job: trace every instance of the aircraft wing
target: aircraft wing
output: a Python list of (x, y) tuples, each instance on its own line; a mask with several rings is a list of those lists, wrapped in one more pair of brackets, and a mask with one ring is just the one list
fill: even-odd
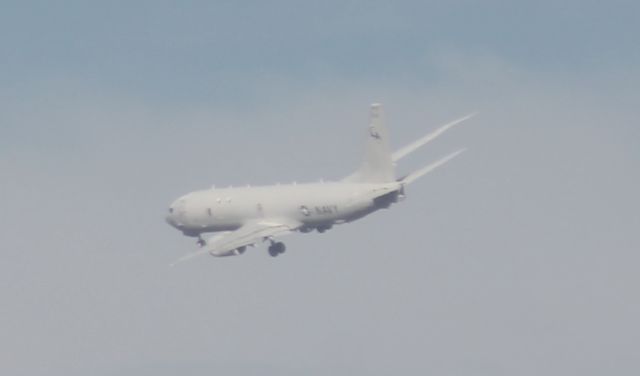
[(301, 226), (301, 222), (288, 220), (284, 221), (280, 220), (261, 220), (259, 221), (253, 221), (246, 224), (237, 230), (230, 232), (207, 243), (204, 247), (210, 255), (219, 256), (235, 255), (238, 248), (256, 244), (266, 239), (294, 231)]
[(188, 255), (178, 260), (178, 262), (184, 261), (200, 255), (208, 253), (215, 257), (238, 255), (242, 253), (244, 247), (257, 244), (269, 238), (283, 235), (294, 231), (301, 227), (303, 223), (293, 220), (272, 219), (274, 220), (263, 219), (248, 222), (237, 230), (218, 235), (207, 239), (206, 244), (198, 251)]

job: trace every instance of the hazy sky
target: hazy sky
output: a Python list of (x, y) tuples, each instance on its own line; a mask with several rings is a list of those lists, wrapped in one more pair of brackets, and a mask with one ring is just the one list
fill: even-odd
[[(2, 1), (0, 15), (0, 173), (2, 260), (0, 268), (0, 373), (10, 375), (378, 375), (401, 374), (474, 375), (638, 375), (640, 256), (640, 128), (638, 124), (640, 60), (638, 2), (366, 1), (299, 2), (178, 1), (46, 2)], [(201, 258), (172, 269), (168, 265), (196, 246), (164, 222), (167, 205), (179, 195), (215, 184), (219, 186), (336, 179), (351, 173), (361, 158), (369, 103), (383, 101), (394, 147), (399, 147), (447, 121), (477, 110), (481, 114), (399, 164), (399, 173), (406, 173), (464, 145), (469, 152), (410, 187), (406, 202), (326, 233), (286, 237), (288, 253), (273, 260), (262, 247), (237, 258)]]

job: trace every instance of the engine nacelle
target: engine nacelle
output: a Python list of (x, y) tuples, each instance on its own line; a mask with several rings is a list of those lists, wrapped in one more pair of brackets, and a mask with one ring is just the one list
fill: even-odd
[(220, 257), (237, 256), (243, 254), (246, 250), (246, 246), (243, 246), (236, 249), (231, 250), (223, 252), (216, 252), (210, 251), (209, 254), (215, 257)]

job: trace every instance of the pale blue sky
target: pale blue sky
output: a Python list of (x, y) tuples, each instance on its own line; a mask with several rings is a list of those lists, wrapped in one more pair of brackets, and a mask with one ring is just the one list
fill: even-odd
[[(637, 123), (640, 97), (639, 5), (630, 1), (504, 2), (500, 1), (406, 2), (240, 2), (236, 1), (40, 2), (2, 1), (0, 5), (0, 193), (3, 199), (0, 221), (3, 261), (0, 265), (0, 373), (15, 375), (378, 375), (401, 374), (475, 375), (638, 375), (640, 239), (640, 128)], [(351, 172), (359, 162), (369, 102), (384, 102), (393, 145), (399, 147), (444, 122), (476, 110), (481, 114), (397, 166), (402, 175), (464, 145), (469, 152), (411, 187), (403, 204), (327, 233), (289, 236), (287, 254), (273, 261), (262, 248), (231, 259), (206, 258), (171, 269), (167, 266), (196, 246), (163, 222), (167, 205), (180, 194), (212, 185), (254, 184), (339, 178)]]
[(358, 84), (375, 80), (398, 86), (421, 87), (441, 78), (430, 57), (449, 51), (460, 51), (465, 54), (497, 56), (524, 70), (554, 74), (586, 75), (636, 67), (640, 58), (636, 41), (638, 30), (636, 20), (640, 7), (635, 1), (576, 1), (506, 2), (502, 1), (404, 2), (372, 1), (307, 2), (289, 1), (261, 2), (210, 1), (64, 2), (4, 2), (0, 19), (0, 46), (3, 58), (0, 76), (4, 86), (18, 89), (50, 80), (70, 80), (78, 85), (98, 90), (125, 90), (141, 97), (184, 102), (215, 100), (233, 103), (256, 93), (256, 86), (268, 84), (273, 78), (288, 80), (290, 85), (313, 86), (337, 79)]

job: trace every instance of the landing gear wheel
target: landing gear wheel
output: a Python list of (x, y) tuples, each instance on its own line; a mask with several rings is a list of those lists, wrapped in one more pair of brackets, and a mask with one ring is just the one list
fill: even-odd
[(273, 246), (270, 246), (268, 250), (269, 253), (271, 257), (277, 257), (279, 253), (277, 252)]
[(199, 247), (203, 247), (206, 243), (205, 240), (200, 237), (198, 237), (197, 244)]
[(279, 242), (275, 243), (272, 243), (268, 249), (270, 256), (275, 257), (280, 254), (285, 252), (286, 248), (286, 247), (283, 242)]
[(331, 229), (333, 227), (330, 225), (326, 225), (328, 226), (321, 226), (317, 228), (317, 230), (319, 233), (323, 233)]

